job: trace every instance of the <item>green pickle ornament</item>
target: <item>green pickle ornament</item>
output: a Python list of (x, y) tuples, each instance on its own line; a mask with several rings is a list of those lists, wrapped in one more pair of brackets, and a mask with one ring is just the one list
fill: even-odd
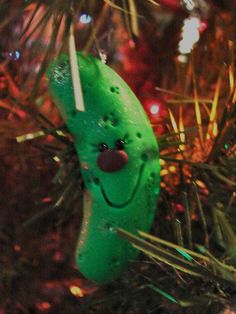
[(79, 270), (87, 278), (98, 283), (107, 283), (117, 278), (127, 267), (129, 261), (134, 259), (138, 255), (138, 251), (128, 242), (117, 235), (116, 228), (122, 228), (136, 235), (138, 230), (148, 231), (153, 222), (159, 191), (160, 172), (158, 146), (149, 121), (139, 101), (125, 82), (109, 67), (96, 58), (77, 53), (77, 58), (85, 107), (85, 112), (76, 111), (69, 61), (67, 55), (62, 55), (50, 65), (48, 72), (50, 92), (66, 124), (74, 139), (74, 143), (81, 165), (81, 171), (85, 184), (83, 219), (76, 252), (76, 259)]

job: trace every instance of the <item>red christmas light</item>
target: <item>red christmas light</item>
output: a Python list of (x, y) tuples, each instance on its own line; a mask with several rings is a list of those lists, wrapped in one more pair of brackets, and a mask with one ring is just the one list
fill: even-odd
[(154, 132), (156, 136), (164, 134), (167, 130), (166, 129), (166, 120), (168, 117), (168, 111), (166, 103), (164, 99), (160, 98), (150, 98), (152, 99), (148, 99), (143, 102), (143, 106), (149, 118), (154, 130)]
[(168, 113), (166, 103), (164, 99), (160, 98), (151, 98), (153, 99), (148, 99), (144, 101), (143, 105), (146, 112), (152, 124), (155, 124), (160, 122), (168, 116)]

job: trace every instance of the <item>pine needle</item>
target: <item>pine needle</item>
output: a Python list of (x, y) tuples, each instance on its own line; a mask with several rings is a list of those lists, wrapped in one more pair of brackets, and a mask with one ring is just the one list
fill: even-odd
[(184, 252), (189, 255), (200, 259), (209, 262), (209, 258), (201, 254), (195, 252), (191, 250), (187, 249), (182, 246), (178, 245), (175, 244), (160, 238), (144, 232), (142, 231), (138, 231), (138, 234), (145, 238), (146, 238), (150, 240), (161, 244), (174, 249), (177, 250)]
[(93, 44), (94, 38), (96, 38), (96, 34), (98, 34), (103, 25), (110, 8), (108, 4), (106, 3), (104, 3), (102, 10), (92, 30), (92, 34), (89, 37), (86, 43), (84, 48), (83, 49), (84, 52), (87, 53), (90, 51)]
[(187, 194), (186, 192), (182, 192), (182, 201), (184, 209), (184, 214), (186, 227), (186, 231), (188, 243), (188, 246), (191, 250), (193, 246), (192, 237), (192, 232), (191, 221), (189, 205)]
[(228, 43), (229, 49), (229, 55), (230, 61), (228, 73), (229, 75), (230, 94), (231, 95), (233, 95), (235, 90), (235, 83), (234, 66), (234, 42), (230, 40)]
[(106, 3), (114, 9), (120, 10), (121, 11), (127, 14), (132, 14), (132, 12), (129, 12), (131, 11), (125, 9), (125, 8), (115, 4), (112, 0), (104, 0), (105, 4)]
[[(32, 25), (32, 23), (41, 6), (41, 4), (42, 3), (38, 2), (29, 19), (24, 29), (21, 34), (19, 39), (20, 39), (24, 36), (25, 32), (26, 34), (27, 32)], [(40, 20), (38, 26), (38, 28), (40, 24)], [(45, 13), (44, 18), (46, 15)], [(41, 21), (42, 23), (43, 18)], [(35, 30), (37, 29), (36, 27)]]
[(184, 246), (183, 237), (181, 226), (181, 221), (180, 221), (177, 219), (176, 218), (173, 222), (174, 230), (176, 237), (178, 245), (180, 245), (182, 247)]
[(199, 133), (201, 145), (203, 145), (204, 138), (203, 134), (202, 121), (201, 112), (199, 104), (198, 92), (197, 83), (195, 72), (193, 58), (193, 54), (192, 56), (192, 61), (191, 59), (193, 81), (194, 91), (194, 98), (195, 110), (196, 118), (199, 129)]
[(222, 80), (225, 68), (223, 67), (220, 73), (216, 84), (214, 98), (210, 115), (208, 130), (206, 135), (206, 139), (208, 139), (212, 138), (212, 136), (216, 135), (215, 123), (218, 103), (220, 91), (221, 90)]
[(138, 20), (137, 11), (136, 7), (135, 2), (134, 0), (128, 0), (130, 12), (131, 12), (131, 21), (132, 33), (136, 36), (138, 37), (139, 35), (139, 31)]
[(222, 284), (232, 288), (232, 287), (236, 289), (236, 282), (235, 278), (226, 278), (216, 275), (210, 270), (198, 263), (188, 261), (179, 257), (160, 247), (149, 243), (130, 233), (122, 229), (118, 228), (117, 230), (117, 234), (132, 243), (133, 247), (141, 251), (147, 255), (152, 257), (174, 268), (192, 276), (200, 277), (206, 280), (212, 280), (216, 283), (218, 282)]
[(199, 213), (200, 222), (202, 226), (204, 233), (204, 242), (206, 247), (208, 248), (209, 246), (209, 237), (207, 229), (207, 224), (204, 212), (202, 206), (200, 198), (198, 193), (197, 186), (195, 182), (192, 182), (193, 191), (196, 202), (196, 203)]
[(154, 291), (158, 293), (170, 301), (174, 303), (178, 303), (178, 301), (172, 296), (166, 292), (159, 288), (155, 286), (150, 284), (151, 285), (146, 285), (146, 287), (148, 287), (152, 289)]
[(220, 210), (216, 210), (216, 214), (218, 218), (220, 226), (221, 226), (221, 230), (228, 247), (234, 247), (235, 253), (236, 251), (236, 235), (230, 223), (227, 218), (226, 219), (225, 213)]

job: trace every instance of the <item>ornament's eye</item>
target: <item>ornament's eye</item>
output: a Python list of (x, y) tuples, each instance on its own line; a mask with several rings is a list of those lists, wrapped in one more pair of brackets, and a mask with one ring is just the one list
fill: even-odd
[(99, 146), (99, 151), (102, 152), (108, 149), (108, 145), (105, 143), (101, 143)]
[(116, 146), (118, 150), (120, 150), (124, 149), (125, 145), (125, 141), (123, 140), (117, 140), (116, 142)]

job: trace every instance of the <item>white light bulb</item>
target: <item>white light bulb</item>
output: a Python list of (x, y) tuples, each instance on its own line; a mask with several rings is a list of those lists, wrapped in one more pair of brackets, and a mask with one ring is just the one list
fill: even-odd
[(187, 19), (185, 19), (182, 31), (182, 38), (179, 43), (179, 52), (182, 54), (186, 54), (190, 53), (195, 43), (199, 41), (200, 35), (199, 31), (200, 25), (200, 19), (197, 17), (191, 17)]
[(87, 14), (82, 14), (80, 17), (80, 22), (83, 24), (89, 24), (92, 20), (91, 16)]
[(158, 114), (159, 110), (159, 106), (157, 104), (153, 104), (150, 109), (150, 112), (154, 115)]

